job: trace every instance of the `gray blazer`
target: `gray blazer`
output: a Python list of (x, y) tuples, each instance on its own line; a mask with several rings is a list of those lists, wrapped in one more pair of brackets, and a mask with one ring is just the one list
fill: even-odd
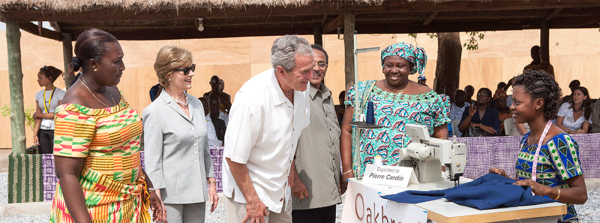
[(214, 177), (214, 171), (208, 144), (205, 115), (201, 102), (193, 96), (189, 95), (189, 108), (190, 118), (186, 115), (173, 98), (163, 91), (157, 99), (144, 109), (143, 118), (145, 149), (145, 170), (153, 183), (154, 188), (160, 189), (162, 199), (164, 203), (173, 204), (179, 204), (200, 203), (208, 200), (207, 177)]

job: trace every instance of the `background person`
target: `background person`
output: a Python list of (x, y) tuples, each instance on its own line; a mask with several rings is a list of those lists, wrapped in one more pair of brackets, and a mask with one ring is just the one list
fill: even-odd
[[(445, 95), (436, 93), (428, 87), (409, 80), (408, 76), (415, 73), (424, 74), (427, 57), (423, 48), (414, 46), (408, 43), (397, 43), (384, 48), (381, 52), (381, 59), (382, 69), (385, 79), (360, 82), (347, 91), (348, 99), (345, 103), (349, 105), (345, 112), (342, 126), (341, 145), (341, 152), (343, 171), (343, 178), (342, 183), (346, 184), (346, 180), (355, 176), (358, 165), (364, 170), (366, 164), (373, 163), (374, 157), (378, 155), (382, 157), (384, 165), (394, 165), (399, 162), (398, 157), (400, 150), (407, 146), (412, 138), (406, 136), (405, 124), (418, 124), (426, 126), (433, 137), (444, 139), (448, 133), (447, 125), (450, 121), (449, 115), (450, 109), (449, 98)], [(355, 97), (359, 96), (359, 105), (366, 114), (366, 103), (371, 100), (374, 105), (375, 124), (385, 127), (380, 129), (366, 129), (359, 133), (356, 128), (349, 125), (354, 116)], [(361, 146), (360, 150), (364, 151), (360, 156), (360, 163), (354, 162), (354, 157), (359, 155), (354, 153), (352, 147), (357, 144)]]
[(206, 125), (203, 106), (198, 99), (186, 93), (192, 86), (192, 79), (194, 75), (195, 65), (192, 60), (192, 53), (176, 46), (167, 45), (160, 49), (155, 60), (154, 67), (160, 84), (164, 89), (157, 99), (144, 109), (143, 115), (145, 150), (145, 166), (149, 176), (153, 178), (157, 192), (163, 200), (169, 223), (194, 222), (204, 222), (205, 216), (205, 203), (208, 199), (212, 204), (210, 211), (215, 211), (218, 201), (212, 161), (208, 145)]
[(153, 210), (154, 220), (164, 221), (164, 214), (160, 199), (153, 191), (153, 184), (141, 166), (140, 157), (140, 137), (142, 130), (142, 122), (137, 112), (125, 101), (117, 87), (125, 67), (123, 60), (124, 54), (116, 38), (107, 32), (96, 29), (89, 29), (81, 33), (77, 39), (74, 49), (76, 55), (73, 59), (74, 70), (82, 70), (77, 81), (71, 87), (56, 110), (54, 152), (56, 173), (58, 181), (50, 215), (50, 222), (145, 222), (151, 222), (148, 207)]
[(209, 107), (210, 113), (205, 116), (207, 124), (207, 133), (209, 145), (216, 146), (218, 147), (223, 146), (224, 138), (226, 130), (226, 125), (225, 121), (219, 118), (219, 111), (220, 105), (219, 98), (215, 96), (209, 96)]
[(462, 134), (459, 130), (458, 125), (459, 125), (462, 118), (464, 112), (466, 108), (467, 108), (471, 105), (467, 102), (465, 102), (465, 92), (462, 90), (458, 90), (455, 92), (454, 101), (451, 103), (450, 118), (453, 124), (452, 128), (453, 132), (454, 135), (461, 136)]
[(559, 109), (556, 123), (557, 126), (562, 129), (569, 134), (578, 134), (587, 133), (592, 122), (591, 119), (592, 110), (591, 105), (592, 103), (587, 88), (583, 87), (579, 87), (573, 91), (572, 98), (569, 102), (562, 104)]
[(290, 174), (293, 198), (293, 208), (292, 215), (294, 223), (334, 223), (336, 219), (336, 205), (341, 203), (340, 183), (341, 179), (340, 160), (340, 149), (339, 145), (340, 129), (335, 115), (334, 100), (331, 92), (323, 83), (328, 67), (328, 56), (325, 50), (319, 45), (311, 45), (314, 56), (314, 66), (308, 90), (310, 102), (310, 125), (302, 131), (298, 144), (296, 158), (292, 163)]
[[(497, 110), (488, 106), (491, 98), (491, 91), (487, 88), (481, 88), (477, 94), (477, 100), (476, 104), (472, 104), (467, 110), (466, 108), (461, 121), (459, 128), (460, 132), (463, 132), (463, 136), (468, 136), (472, 137), (477, 136), (495, 136), (499, 134), (501, 125), (500, 124), (499, 115)], [(467, 132), (468, 129), (471, 132)], [(483, 132), (479, 131), (482, 130)]]
[(542, 51), (541, 47), (540, 47), (536, 45), (531, 48), (531, 56), (533, 60), (530, 64), (525, 67), (523, 71), (534, 70), (544, 71), (554, 79), (555, 78), (554, 69), (552, 65), (548, 62), (542, 60), (541, 57)]
[(208, 99), (210, 95), (214, 95), (218, 97), (219, 97), (221, 105), (220, 106), (220, 111), (227, 115), (229, 112), (231, 108), (231, 102), (230, 95), (226, 94), (221, 90), (224, 89), (224, 82), (222, 83), (223, 88), (219, 87), (221, 86), (220, 81), (221, 80), (218, 76), (214, 75), (215, 76), (212, 76), (209, 83), (211, 87), (211, 91), (207, 92), (203, 95), (203, 97)]
[(569, 85), (569, 89), (571, 90), (571, 94), (563, 97), (561, 100), (561, 104), (569, 102), (572, 100), (572, 96), (574, 91), (578, 88), (580, 87), (580, 81), (578, 80), (572, 80)]
[(36, 104), (36, 110), (32, 117), (35, 119), (34, 134), (34, 144), (39, 146), (39, 154), (53, 154), (54, 138), (54, 131), (55, 125), (54, 120), (55, 110), (57, 106), (61, 104), (61, 101), (66, 93), (64, 90), (55, 87), (53, 83), (63, 72), (60, 70), (52, 66), (43, 66), (38, 73), (38, 84), (46, 89), (37, 92), (35, 96)]
[[(552, 125), (551, 120), (556, 117), (561, 91), (558, 85), (551, 76), (539, 71), (525, 71), (522, 75), (516, 77), (513, 93), (514, 102), (511, 108), (517, 123), (528, 123), (531, 128), (530, 132), (524, 135), (520, 144), (519, 152), (515, 166), (517, 178), (515, 185), (531, 187), (535, 195), (545, 196), (563, 203), (567, 204), (567, 213), (559, 222), (580, 222), (573, 204), (584, 204), (587, 200), (587, 191), (579, 158), (579, 151), (577, 142), (556, 125)], [(499, 174), (510, 178), (503, 169), (491, 168), (488, 172)], [(534, 157), (537, 152), (539, 156), (537, 166), (534, 166), (531, 157)], [(534, 181), (531, 176), (537, 176)], [(538, 149), (538, 144), (542, 145)]]
[(466, 85), (464, 89), (465, 93), (465, 102), (468, 102), (470, 104), (476, 104), (476, 101), (472, 99), (472, 98), (474, 94), (474, 87), (470, 85)]

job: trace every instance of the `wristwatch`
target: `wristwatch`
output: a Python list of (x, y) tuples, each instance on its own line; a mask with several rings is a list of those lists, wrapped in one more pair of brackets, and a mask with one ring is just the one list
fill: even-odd
[(148, 188), (148, 192), (150, 193), (158, 189), (152, 188)]

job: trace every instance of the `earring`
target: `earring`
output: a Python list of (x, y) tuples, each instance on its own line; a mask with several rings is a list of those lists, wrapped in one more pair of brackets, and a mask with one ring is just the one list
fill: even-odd
[(97, 72), (97, 70), (98, 69), (94, 68), (94, 72)]
[(539, 107), (535, 109), (538, 110), (539, 110), (539, 108)]
[(170, 82), (171, 80), (169, 77), (168, 81)]

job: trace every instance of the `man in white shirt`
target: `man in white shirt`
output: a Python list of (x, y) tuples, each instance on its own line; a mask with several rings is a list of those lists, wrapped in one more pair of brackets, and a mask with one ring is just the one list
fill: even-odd
[(310, 110), (308, 89), (309, 79), (312, 75), (314, 64), (314, 56), (309, 43), (304, 38), (287, 35), (276, 40), (273, 44), (271, 51), (271, 63), (273, 68), (253, 77), (242, 86), (236, 95), (231, 109), (229, 125), (225, 137), (225, 143), (223, 169), (223, 193), (228, 198), (225, 202), (226, 216), (226, 222), (230, 223), (249, 222), (284, 222), (292, 222), (291, 192), (288, 180), (291, 165), (294, 158), (298, 140), (303, 129), (307, 127), (310, 121)]

